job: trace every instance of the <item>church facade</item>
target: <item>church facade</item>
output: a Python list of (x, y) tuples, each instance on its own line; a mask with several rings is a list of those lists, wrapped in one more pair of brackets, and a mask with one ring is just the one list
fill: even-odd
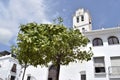
[(78, 80), (120, 80), (120, 41), (120, 27), (110, 28), (106, 29), (92, 30), (91, 18), (89, 12), (84, 10), (85, 9), (78, 9), (73, 17), (73, 28), (75, 29), (79, 29), (90, 41), (87, 47), (91, 47), (94, 55), (90, 61), (86, 62), (83, 64), (84, 68), (80, 71), (80, 79)]

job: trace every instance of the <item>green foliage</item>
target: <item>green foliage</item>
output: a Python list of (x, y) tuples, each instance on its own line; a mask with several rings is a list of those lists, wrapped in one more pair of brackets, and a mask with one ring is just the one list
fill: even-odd
[(62, 22), (62, 18), (58, 18), (61, 22), (58, 24), (45, 24), (29, 23), (25, 25), (21, 25), (20, 28), (20, 30), (18, 34), (17, 41), (17, 46), (12, 49), (16, 54), (18, 59), (20, 62), (21, 63), (28, 63), (35, 66), (40, 65), (46, 65), (50, 62), (52, 62), (54, 64), (68, 65), (71, 61), (72, 62), (79, 60), (86, 60), (86, 61), (90, 60), (91, 56), (92, 56), (91, 49), (88, 51), (86, 51), (80, 50), (80, 47), (85, 47), (87, 44), (89, 40), (84, 36), (81, 34), (79, 30), (77, 30), (67, 29), (64, 25), (60, 24)]

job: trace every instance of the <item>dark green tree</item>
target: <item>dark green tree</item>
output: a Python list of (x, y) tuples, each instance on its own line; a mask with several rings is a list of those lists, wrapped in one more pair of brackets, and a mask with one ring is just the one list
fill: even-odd
[(47, 65), (51, 62), (52, 64), (56, 66), (57, 70), (57, 73), (56, 80), (59, 80), (60, 66), (61, 65), (67, 65), (71, 62), (76, 62), (80, 60), (81, 61), (85, 60), (86, 61), (90, 60), (93, 54), (92, 55), (91, 49), (87, 50), (83, 50), (82, 48), (87, 46), (88, 41), (89, 42), (88, 38), (81, 34), (79, 30), (75, 30), (67, 28), (61, 23), (63, 22), (62, 18), (58, 17), (55, 21), (58, 21), (58, 24), (45, 24), (29, 23), (25, 25), (21, 25), (20, 28), (20, 30), (18, 34), (16, 52), (17, 57), (20, 62), (20, 63), (29, 64), (34, 66), (41, 65)]

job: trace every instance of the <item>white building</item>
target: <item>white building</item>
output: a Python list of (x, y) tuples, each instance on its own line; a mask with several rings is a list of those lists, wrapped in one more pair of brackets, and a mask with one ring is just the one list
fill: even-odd
[[(92, 47), (92, 50), (94, 54), (91, 60), (90, 61), (81, 63), (82, 62), (75, 63), (71, 63), (67, 66), (61, 66), (60, 75), (60, 80), (120, 80), (120, 42), (119, 44), (120, 38), (120, 27), (110, 28), (108, 29), (92, 30), (92, 26), (91, 17), (88, 11), (87, 11), (83, 9), (78, 9), (75, 13), (73, 17), (73, 28), (75, 29), (79, 29), (83, 34), (84, 35), (90, 40), (87, 47)], [(28, 66), (26, 70), (26, 72), (24, 80), (54, 80), (51, 76), (53, 75), (53, 76), (55, 75), (48, 71), (50, 71), (54, 72), (54, 71), (54, 67), (48, 67), (51, 69), (45, 68), (47, 67), (43, 67), (37, 66), (38, 67)], [(8, 57), (6, 61), (4, 56), (4, 63), (9, 63), (5, 65), (7, 70), (8, 71), (2, 71), (4, 73), (1, 73), (1, 70), (0, 70), (0, 75), (3, 74), (7, 74), (4, 76), (0, 77), (4, 79), (3, 80), (7, 79), (10, 76), (8, 75), (13, 75), (10, 73), (12, 65), (18, 63), (16, 61), (11, 62), (12, 58), (9, 58)], [(22, 74), (20, 79), (18, 75), (19, 80), (22, 80)], [(2, 58), (0, 61), (1, 62), (0, 64), (2, 65)], [(49, 70), (52, 69), (53, 69), (53, 70)], [(0, 68), (1, 69), (3, 67)], [(48, 74), (49, 73), (51, 74)], [(15, 74), (14, 75), (15, 77)], [(17, 78), (17, 75), (16, 76)], [(49, 76), (49, 79), (48, 78)]]
[(107, 29), (95, 30), (91, 30), (92, 28), (91, 22), (91, 18), (89, 13), (83, 9), (78, 9), (73, 17), (73, 27), (74, 29), (78, 29), (86, 36), (87, 36), (90, 41), (88, 44), (88, 47), (92, 47), (92, 52), (93, 50), (94, 55), (90, 61), (82, 64), (85, 67), (80, 70), (80, 79), (73, 79), (76, 80), (120, 80), (120, 41), (119, 43), (120, 39), (120, 27), (111, 28)]
[(19, 80), (20, 74), (21, 76), (21, 67), (18, 62), (13, 56), (13, 55), (6, 51), (2, 51), (4, 52), (0, 52), (0, 80)]

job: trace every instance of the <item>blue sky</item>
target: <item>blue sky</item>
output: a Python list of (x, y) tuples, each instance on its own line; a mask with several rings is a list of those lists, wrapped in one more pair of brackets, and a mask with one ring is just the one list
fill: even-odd
[(25, 24), (29, 22), (46, 23), (51, 23), (53, 19), (59, 16), (63, 17), (64, 21), (64, 25), (69, 26), (67, 27), (72, 27), (72, 17), (76, 10), (80, 8), (84, 8), (90, 12), (92, 19), (93, 30), (94, 29), (98, 29), (105, 28), (118, 27), (116, 26), (120, 25), (120, 8), (119, 3), (120, 5), (120, 0), (0, 0), (0, 51), (6, 50), (10, 50), (10, 46), (16, 42), (16, 39), (17, 33), (19, 30), (19, 28), (18, 28), (20, 24)]

